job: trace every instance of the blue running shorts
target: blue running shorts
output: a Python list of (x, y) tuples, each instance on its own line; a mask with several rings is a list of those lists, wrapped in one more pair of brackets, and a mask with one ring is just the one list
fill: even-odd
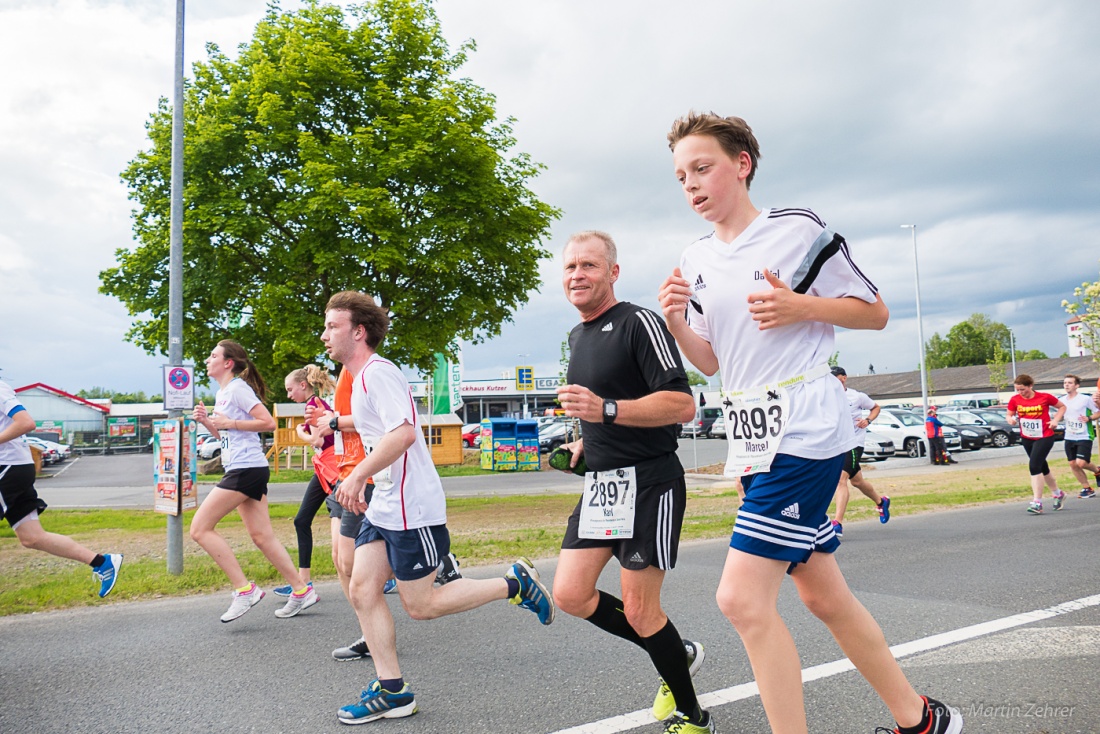
[(818, 460), (806, 459), (784, 454), (777, 454), (769, 472), (751, 475), (741, 479), (746, 498), (738, 512), (729, 547), (751, 554), (797, 564), (806, 562), (813, 551), (834, 552), (841, 543), (834, 533), (827, 511), (832, 500), (845, 459), (844, 453), (830, 459)]
[(402, 581), (413, 581), (430, 574), (434, 576), (441, 561), (450, 551), (450, 539), (446, 524), (400, 531), (384, 529), (374, 525), (364, 516), (356, 542), (356, 548), (371, 542), (383, 541), (386, 545), (388, 559), (396, 579)]

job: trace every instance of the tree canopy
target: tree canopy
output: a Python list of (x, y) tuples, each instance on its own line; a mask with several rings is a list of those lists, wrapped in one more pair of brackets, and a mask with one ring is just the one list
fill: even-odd
[[(285, 14), (274, 3), (234, 60), (209, 44), (207, 61), (196, 63), (185, 94), (184, 215), (184, 351), (202, 373), (202, 360), (223, 337), (239, 341), (271, 382), (323, 354), (319, 337), (325, 303), (338, 290), (359, 290), (374, 295), (392, 314), (391, 330), (381, 350), (396, 362), (428, 371), (434, 352), (452, 352), (458, 338), (473, 344), (495, 335), (538, 284), (537, 263), (548, 254), (540, 245), (559, 211), (537, 199), (527, 185), (543, 167), (515, 149), (511, 119), (497, 121), (494, 96), (457, 73), (474, 43), (449, 51), (430, 3), (425, 0), (372, 0), (347, 10), (317, 3)], [(169, 228), (172, 109), (163, 98), (147, 124), (150, 147), (138, 153), (121, 175), (137, 205), (132, 216), (137, 246), (116, 251), (118, 265), (101, 273), (101, 292), (120, 298), (136, 319), (126, 338), (150, 352), (167, 352)]]
[[(975, 313), (966, 320), (954, 325), (943, 338), (937, 333), (925, 344), (927, 368), (932, 369), (988, 364), (997, 360), (996, 349), (1000, 349), (1006, 356), (1011, 354), (1011, 338), (1009, 329), (1005, 324), (993, 321), (985, 314)], [(1044, 359), (1048, 356), (1038, 350), (1021, 351), (1017, 346), (1016, 354), (1017, 360), (1030, 359)]]

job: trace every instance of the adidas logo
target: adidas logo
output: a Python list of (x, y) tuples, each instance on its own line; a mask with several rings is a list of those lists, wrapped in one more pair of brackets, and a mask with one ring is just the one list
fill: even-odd
[(637, 551), (630, 557), (629, 562), (636, 563), (640, 563), (644, 562), (644, 560)]
[(424, 568), (422, 564), (418, 562), (414, 565), (413, 570), (421, 570)]
[(603, 332), (611, 332), (613, 329), (613, 324), (612, 322), (608, 322), (601, 330)]
[(790, 505), (780, 512), (782, 515), (793, 519), (800, 519), (799, 508), (799, 503), (795, 503)]
[(694, 284), (694, 290), (699, 291), (705, 289), (706, 285), (703, 279), (701, 273), (697, 278)]

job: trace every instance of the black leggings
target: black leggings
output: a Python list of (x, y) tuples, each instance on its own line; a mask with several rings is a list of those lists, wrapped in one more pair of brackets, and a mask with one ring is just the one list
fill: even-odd
[(1029, 472), (1031, 476), (1048, 475), (1050, 471), (1046, 459), (1054, 444), (1056, 438), (1052, 435), (1038, 439), (1020, 438), (1029, 459)]
[(316, 474), (311, 479), (307, 487), (298, 512), (294, 520), (298, 543), (299, 568), (306, 569), (311, 568), (313, 544), (312, 523), (320, 508), (324, 503), (326, 495)]

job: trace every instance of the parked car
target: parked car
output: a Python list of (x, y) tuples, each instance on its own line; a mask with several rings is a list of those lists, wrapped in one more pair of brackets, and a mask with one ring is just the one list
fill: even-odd
[(32, 437), (26, 437), (25, 440), (28, 445), (36, 448), (40, 451), (42, 464), (48, 466), (62, 461), (60, 454), (57, 450), (46, 445), (46, 442), (40, 439)]
[(473, 448), (480, 445), (481, 427), (480, 423), (464, 424), (462, 430), (462, 440), (463, 448)]
[(728, 439), (724, 413), (720, 411), (719, 415), (712, 424), (710, 430), (710, 436), (724, 439)]
[(864, 452), (862, 457), (875, 461), (883, 461), (895, 455), (896, 451), (895, 445), (891, 439), (868, 430), (865, 434)]
[(39, 437), (34, 437), (35, 441), (49, 449), (53, 450), (58, 456), (58, 461), (64, 461), (71, 458), (71, 446), (66, 444), (62, 444), (51, 440), (43, 439)]
[(959, 432), (963, 450), (979, 451), (983, 446), (992, 445), (992, 431), (982, 426), (976, 425), (968, 425), (958, 418), (956, 414), (945, 411), (939, 415), (940, 421), (946, 425), (955, 428)]
[[(907, 411), (884, 410), (871, 424), (871, 430), (880, 435), (893, 441), (896, 449), (900, 446), (900, 452), (914, 458), (927, 455), (928, 449), (924, 420), (916, 415)], [(961, 439), (957, 430), (950, 427), (944, 427), (944, 443), (948, 450), (961, 448)]]
[(199, 458), (203, 460), (208, 460), (221, 455), (221, 441), (212, 435), (207, 435), (202, 444), (198, 446), (197, 451)]
[(721, 409), (717, 407), (702, 407), (696, 409), (696, 414), (693, 420), (682, 424), (680, 436), (703, 436), (708, 438), (712, 438), (711, 431), (713, 424), (722, 413)]
[(992, 446), (997, 447), (1006, 447), (1019, 442), (1020, 438), (1019, 427), (1009, 424), (1005, 413), (1001, 412), (977, 410), (973, 411), (961, 410), (945, 411), (942, 415), (949, 414), (963, 424), (984, 427), (992, 433)]
[(547, 453), (552, 451), (560, 446), (573, 440), (573, 432), (572, 427), (569, 423), (561, 422), (549, 423), (544, 429), (540, 430), (539, 437), (539, 447), (540, 453)]

